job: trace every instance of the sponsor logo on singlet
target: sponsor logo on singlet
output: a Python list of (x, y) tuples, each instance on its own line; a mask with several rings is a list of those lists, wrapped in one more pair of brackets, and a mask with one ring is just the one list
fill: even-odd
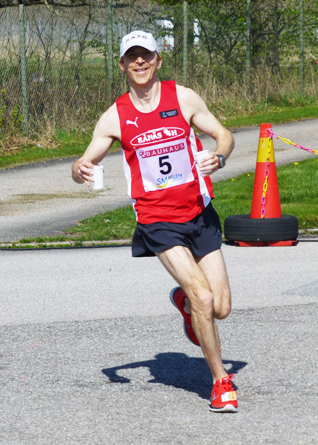
[(137, 116), (134, 121), (128, 120), (126, 120), (126, 125), (130, 125), (128, 124), (135, 125), (138, 129), (138, 125), (137, 122), (138, 116)]
[(169, 183), (170, 182), (175, 182), (180, 181), (178, 182), (182, 183), (183, 177), (182, 173), (178, 173), (168, 176), (159, 178), (158, 177), (156, 183), (159, 189), (162, 189), (166, 187)]
[(176, 116), (178, 115), (178, 110), (176, 109), (172, 109), (174, 110), (169, 110), (160, 112), (160, 115), (162, 119), (163, 119)]
[(163, 127), (156, 129), (150, 130), (139, 135), (133, 138), (129, 143), (133, 146), (140, 146), (145, 145), (154, 144), (172, 139), (183, 136), (185, 132), (185, 130), (181, 128), (175, 127)]
[(167, 154), (179, 151), (185, 149), (185, 143), (181, 143), (168, 145), (164, 147), (157, 148), (155, 147), (146, 151), (142, 150), (141, 149), (137, 154), (143, 158), (147, 158), (155, 156), (160, 156), (164, 154)]

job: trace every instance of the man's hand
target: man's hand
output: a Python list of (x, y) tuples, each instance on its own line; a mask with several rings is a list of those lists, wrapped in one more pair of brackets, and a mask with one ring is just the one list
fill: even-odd
[(219, 167), (219, 163), (218, 158), (216, 153), (212, 152), (210, 152), (207, 156), (203, 158), (199, 167), (203, 177), (204, 177), (208, 176), (217, 171)]
[(94, 164), (93, 164), (89, 161), (85, 159), (81, 159), (74, 164), (73, 169), (73, 178), (75, 182), (79, 183), (83, 183), (83, 182), (89, 187), (92, 181), (93, 183), (94, 181), (93, 177), (94, 171), (93, 173)]
[(97, 123), (93, 133), (92, 139), (90, 143), (82, 157), (74, 162), (72, 166), (72, 177), (75, 182), (79, 184), (85, 183), (88, 187), (94, 181), (93, 176), (93, 168), (104, 158), (115, 139), (120, 140), (121, 138), (120, 124), (116, 104), (115, 102), (101, 117)]

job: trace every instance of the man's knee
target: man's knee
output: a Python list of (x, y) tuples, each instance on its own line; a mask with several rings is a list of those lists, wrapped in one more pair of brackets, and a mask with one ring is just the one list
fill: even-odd
[(230, 289), (227, 289), (223, 290), (221, 295), (217, 296), (215, 299), (213, 316), (217, 319), (224, 319), (230, 314), (231, 310), (231, 296)]
[(224, 289), (221, 295), (213, 295), (208, 289), (202, 291), (196, 295), (191, 299), (190, 297), (191, 305), (191, 311), (204, 315), (207, 317), (212, 317), (218, 319), (224, 319), (230, 314), (231, 308), (231, 300), (230, 289)]
[(213, 316), (214, 307), (213, 304), (213, 297), (210, 291), (208, 290), (202, 290), (196, 295), (195, 295), (191, 302), (191, 311), (203, 315), (207, 317), (209, 317)]

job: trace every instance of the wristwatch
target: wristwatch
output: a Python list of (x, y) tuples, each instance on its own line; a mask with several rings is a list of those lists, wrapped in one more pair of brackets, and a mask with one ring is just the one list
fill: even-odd
[(218, 166), (219, 168), (223, 168), (225, 165), (225, 156), (223, 155), (217, 154), (218, 160)]

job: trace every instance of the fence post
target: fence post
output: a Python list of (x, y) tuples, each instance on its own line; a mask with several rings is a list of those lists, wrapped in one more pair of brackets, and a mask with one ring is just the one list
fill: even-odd
[(251, 0), (247, 0), (247, 12), (246, 23), (247, 27), (246, 46), (246, 67), (247, 83), (248, 93), (250, 96), (251, 92)]
[(304, 0), (300, 0), (299, 20), (300, 22), (299, 27), (300, 25), (300, 69), (300, 90), (302, 94), (304, 90)]
[(25, 33), (24, 10), (24, 4), (19, 1), (19, 30), (20, 52), (20, 59), (21, 77), (22, 99), (23, 121), (23, 125), (24, 133), (28, 136), (28, 123), (29, 119), (28, 98), (27, 73), (26, 55), (25, 44)]
[(11, 34), (10, 27), (10, 20), (9, 13), (10, 15), (9, 8), (10, 7), (6, 7), (6, 21), (7, 35), (8, 45), (10, 41), (10, 32)]
[(187, 86), (187, 79), (188, 75), (187, 70), (188, 48), (188, 6), (187, 1), (184, 1), (183, 6), (183, 82), (184, 86)]
[(112, 104), (113, 100), (113, 18), (112, 1), (109, 1), (107, 5), (107, 41), (108, 55), (107, 59), (108, 73), (108, 88), (109, 98)]
[(60, 45), (61, 33), (60, 16), (60, 9), (61, 8), (57, 7), (57, 42), (59, 52), (60, 50)]

